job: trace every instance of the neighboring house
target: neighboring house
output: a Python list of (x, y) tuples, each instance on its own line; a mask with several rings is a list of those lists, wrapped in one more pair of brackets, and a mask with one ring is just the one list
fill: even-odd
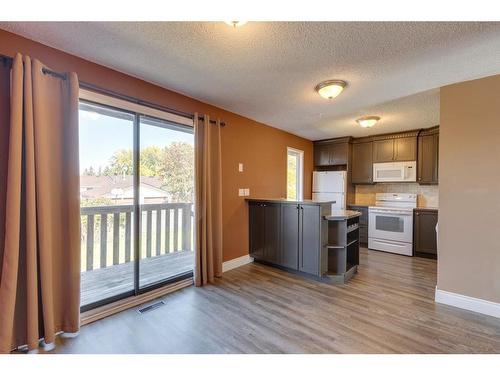
[[(134, 192), (132, 176), (127, 175), (123, 176), (102, 176), (82, 175), (80, 178), (80, 196), (82, 200), (89, 199), (110, 199), (116, 204), (132, 204)], [(160, 177), (152, 176), (142, 176), (140, 183), (140, 203), (168, 203), (170, 200), (170, 195), (162, 188), (163, 183)]]

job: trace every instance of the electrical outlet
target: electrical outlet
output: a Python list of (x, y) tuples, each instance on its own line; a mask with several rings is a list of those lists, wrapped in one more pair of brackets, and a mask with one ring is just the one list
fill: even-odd
[(242, 171), (244, 170), (243, 163), (239, 163), (238, 167), (238, 171), (240, 172), (244, 172)]
[(238, 195), (241, 196), (245, 196), (245, 189), (239, 189), (238, 191)]

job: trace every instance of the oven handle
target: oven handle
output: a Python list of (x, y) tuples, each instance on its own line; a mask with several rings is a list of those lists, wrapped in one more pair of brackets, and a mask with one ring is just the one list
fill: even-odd
[(384, 211), (374, 210), (370, 210), (369, 213), (373, 213), (379, 215), (392, 216), (396, 215), (401, 216), (411, 216), (412, 214), (411, 212), (399, 211)]
[(397, 241), (390, 241), (379, 239), (375, 239), (377, 242), (394, 246), (403, 247), (405, 247), (405, 244), (403, 243), (397, 243)]

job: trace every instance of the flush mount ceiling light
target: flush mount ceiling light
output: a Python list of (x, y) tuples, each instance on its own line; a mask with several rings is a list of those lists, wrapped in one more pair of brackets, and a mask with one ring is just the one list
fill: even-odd
[(328, 99), (332, 99), (338, 96), (348, 84), (344, 81), (340, 80), (328, 80), (320, 83), (314, 88), (322, 98)]
[(356, 121), (360, 126), (365, 128), (369, 128), (375, 125), (380, 119), (380, 117), (378, 116), (366, 116), (358, 119)]
[(235, 28), (240, 27), (246, 24), (249, 21), (224, 21), (226, 24)]

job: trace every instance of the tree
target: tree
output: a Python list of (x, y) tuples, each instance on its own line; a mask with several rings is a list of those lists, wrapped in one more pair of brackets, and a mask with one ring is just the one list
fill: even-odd
[(161, 173), (164, 183), (164, 188), (171, 196), (173, 201), (178, 202), (193, 202), (194, 196), (194, 147), (190, 144), (183, 142), (174, 142), (164, 149), (164, 155)]
[[(140, 170), (141, 176), (156, 176), (161, 178), (163, 183), (162, 188), (169, 193), (174, 202), (192, 202), (194, 197), (194, 148), (191, 144), (184, 142), (173, 142), (169, 146), (162, 148), (155, 146), (150, 146), (141, 150), (140, 161)], [(127, 175), (133, 174), (133, 155), (132, 150), (122, 149), (114, 153), (110, 160), (110, 164), (104, 168), (102, 173), (109, 176), (126, 174)]]
[(297, 184), (297, 158), (295, 157), (288, 156), (287, 177), (287, 198), (290, 199), (297, 199), (296, 182)]
[[(142, 176), (160, 176), (161, 166), (163, 156), (163, 152), (161, 148), (155, 146), (151, 146), (141, 150), (140, 157), (140, 172)], [(115, 152), (111, 158), (110, 165), (104, 168), (104, 175), (133, 175), (133, 154), (131, 149), (123, 149)]]
[(105, 167), (104, 174), (110, 176), (117, 175), (121, 175), (125, 174), (128, 175), (132, 174), (133, 168), (133, 159), (132, 150), (128, 149), (123, 149), (115, 152), (112, 156), (110, 160), (110, 165)]

